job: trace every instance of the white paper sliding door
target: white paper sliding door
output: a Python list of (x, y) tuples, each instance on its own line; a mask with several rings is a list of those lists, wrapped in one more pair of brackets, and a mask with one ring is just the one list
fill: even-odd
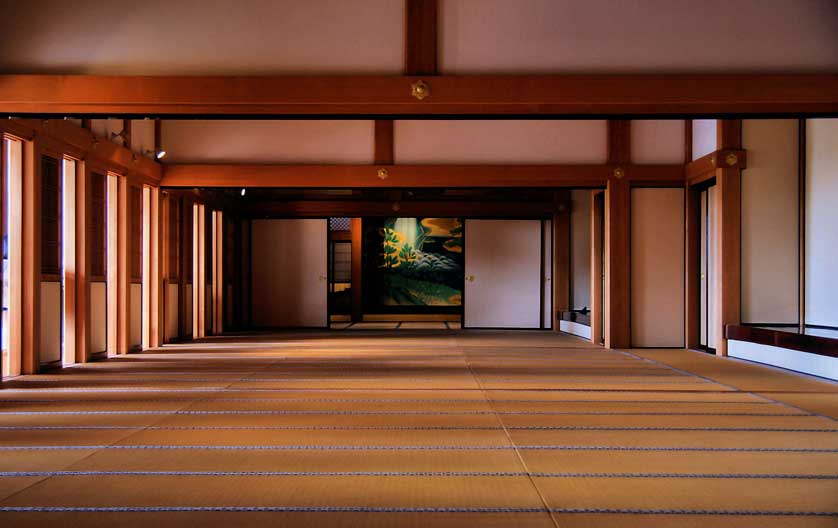
[(327, 323), (327, 241), (328, 227), (326, 219), (284, 219), (280, 220), (253, 220), (252, 227), (252, 315), (254, 325), (262, 327), (325, 327)]
[(541, 290), (542, 286), (541, 257), (541, 220), (465, 220), (465, 267), (464, 326), (475, 328), (539, 328), (541, 323)]

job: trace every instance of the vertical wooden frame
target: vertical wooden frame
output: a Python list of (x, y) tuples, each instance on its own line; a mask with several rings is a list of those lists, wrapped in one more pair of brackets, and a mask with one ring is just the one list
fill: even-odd
[(625, 165), (630, 164), (630, 120), (608, 120), (608, 163), (616, 166), (608, 179), (605, 197), (605, 261), (606, 281), (604, 322), (605, 346), (609, 348), (629, 348), (631, 342), (630, 305), (630, 186), (625, 175)]
[(21, 282), (22, 286), (21, 318), (22, 322), (21, 347), (21, 374), (33, 374), (38, 371), (40, 364), (40, 311), (41, 275), (40, 271), (41, 261), (41, 185), (40, 150), (34, 141), (25, 141), (23, 145), (22, 224), (22, 238), (21, 242), (22, 266)]
[(560, 327), (557, 315), (571, 308), (571, 196), (569, 190), (561, 190), (554, 193), (555, 211), (552, 221), (553, 231), (553, 276), (552, 281), (553, 285), (552, 320), (552, 327), (554, 331), (559, 331)]
[(160, 314), (161, 324), (159, 332), (160, 340), (158, 346), (169, 342), (171, 338), (169, 330), (168, 320), (169, 316), (168, 311), (169, 306), (168, 301), (168, 286), (170, 282), (170, 270), (169, 255), (172, 250), (169, 235), (170, 226), (169, 222), (170, 214), (170, 199), (168, 193), (159, 193), (159, 212), (160, 264), (160, 283), (161, 287), (160, 306)]
[(178, 262), (179, 268), (178, 299), (178, 319), (179, 323), (178, 327), (179, 339), (184, 341), (187, 337), (187, 327), (192, 328), (192, 321), (187, 318), (187, 312), (186, 308), (187, 298), (187, 287), (190, 283), (186, 277), (191, 274), (187, 268), (190, 265), (186, 258), (187, 252), (194, 257), (192, 245), (186, 247), (186, 242), (188, 238), (187, 230), (192, 231), (193, 227), (191, 222), (187, 222), (186, 220), (193, 207), (189, 201), (182, 197), (178, 198), (179, 228), (178, 238), (179, 256)]
[(89, 268), (87, 250), (87, 236), (90, 196), (88, 191), (90, 174), (85, 161), (77, 161), (76, 184), (75, 228), (76, 292), (76, 308), (77, 312), (76, 331), (76, 362), (83, 363), (89, 361), (90, 351), (90, 317), (89, 294)]
[[(117, 345), (116, 354), (127, 354), (130, 348), (130, 304), (129, 300), (131, 279), (131, 271), (129, 267), (129, 217), (130, 213), (128, 196), (129, 192), (129, 186), (127, 178), (123, 176), (118, 176), (118, 193), (116, 239), (116, 274), (117, 286), (114, 293), (117, 297), (114, 301), (117, 324)], [(111, 296), (109, 283), (109, 309)], [(111, 248), (109, 235), (109, 253)]]
[(205, 265), (205, 205), (196, 203), (193, 207), (193, 304), (192, 312), (193, 316), (193, 338), (201, 338), (205, 336), (206, 307), (205, 294), (206, 296)]
[(351, 218), (350, 223), (351, 249), (351, 259), (350, 263), (351, 271), (351, 293), (352, 291), (351, 319), (354, 323), (363, 321), (363, 302), (362, 289), (363, 285), (362, 250), (362, 232), (363, 218)]
[(222, 211), (213, 210), (212, 215), (212, 264), (213, 268), (211, 293), (212, 291), (212, 309), (213, 335), (220, 335), (223, 331), (223, 292), (224, 288), (223, 271), (223, 215)]
[(163, 294), (162, 258), (163, 240), (161, 236), (161, 229), (160, 192), (159, 187), (149, 187), (150, 205), (150, 253), (148, 257), (149, 265), (151, 293), (150, 304), (150, 347), (157, 348), (162, 345), (162, 335), (164, 323)]
[(604, 191), (597, 190), (591, 192), (591, 311), (590, 319), (591, 331), (591, 341), (595, 344), (603, 343), (603, 302), (603, 283), (602, 279), (603, 273), (603, 247), (604, 243), (603, 236)]
[(62, 206), (61, 213), (61, 272), (63, 276), (63, 308), (62, 313), (63, 339), (61, 357), (62, 366), (76, 363), (76, 330), (77, 322), (82, 316), (77, 312), (76, 251), (76, 203), (77, 179), (83, 179), (83, 175), (78, 174), (78, 166), (75, 160), (64, 157), (60, 160), (61, 196)]
[(696, 349), (700, 347), (700, 300), (701, 296), (700, 289), (700, 282), (701, 239), (700, 235), (701, 223), (701, 194), (697, 188), (687, 184), (685, 188), (685, 321), (685, 344), (687, 348)]
[(152, 232), (152, 222), (151, 189), (143, 185), (142, 192), (142, 262), (142, 320), (141, 327), (142, 331), (141, 348), (146, 349), (151, 347), (152, 338), (153, 312), (153, 294), (154, 290), (152, 268), (153, 258), (152, 249), (153, 245)]
[(8, 237), (9, 259), (8, 273), (9, 299), (8, 327), (2, 330), (8, 333), (9, 358), (7, 375), (14, 376), (21, 374), (22, 367), (23, 295), (23, 253), (27, 250), (23, 246), (23, 211), (24, 142), (16, 138), (4, 138), (3, 145), (2, 168), (8, 190), (8, 198), (6, 202), (8, 222), (6, 232)]

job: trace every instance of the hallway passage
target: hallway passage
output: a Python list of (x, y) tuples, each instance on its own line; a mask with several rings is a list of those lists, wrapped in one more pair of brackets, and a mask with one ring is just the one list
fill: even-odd
[(567, 335), (541, 332), (448, 331), (350, 332), (321, 331), (209, 339), (10, 380), (0, 384), (0, 521), (5, 526), (259, 526), (680, 526), (835, 526), (838, 519), (838, 390), (837, 384), (749, 363), (683, 350), (608, 350)]

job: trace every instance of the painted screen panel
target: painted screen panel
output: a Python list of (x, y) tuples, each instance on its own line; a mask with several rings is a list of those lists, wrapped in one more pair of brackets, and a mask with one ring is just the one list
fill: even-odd
[(297, 219), (269, 220), (259, 219), (252, 222), (252, 316), (254, 326), (265, 327), (323, 327), (327, 325), (327, 219)]
[(632, 345), (642, 347), (684, 347), (684, 309), (685, 305), (684, 278), (684, 190), (676, 188), (636, 188), (631, 190), (631, 329)]
[(541, 222), (537, 220), (469, 220), (465, 221), (465, 257), (466, 275), (464, 304), (465, 314), (464, 326), (480, 328), (539, 328), (541, 311)]
[(463, 260), (463, 224), (461, 219), (453, 218), (368, 218), (363, 221), (364, 272), (363, 289), (366, 312), (404, 311), (409, 307), (422, 312), (459, 312), (462, 302), (464, 265)]

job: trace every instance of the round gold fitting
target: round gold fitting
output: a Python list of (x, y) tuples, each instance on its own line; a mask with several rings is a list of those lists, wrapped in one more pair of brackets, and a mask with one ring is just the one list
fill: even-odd
[(428, 84), (421, 80), (411, 84), (411, 93), (413, 97), (419, 100), (423, 100), (430, 95), (430, 88)]
[(384, 168), (379, 168), (377, 172), (377, 177), (383, 180), (387, 178), (389, 174), (388, 170)]
[(615, 170), (614, 168), (613, 174), (615, 177), (619, 179), (623, 177), (624, 175), (625, 174), (623, 169), (621, 168), (616, 168)]
[(725, 160), (728, 166), (733, 166), (737, 164), (738, 162), (738, 157), (735, 153), (730, 153), (726, 155)]

